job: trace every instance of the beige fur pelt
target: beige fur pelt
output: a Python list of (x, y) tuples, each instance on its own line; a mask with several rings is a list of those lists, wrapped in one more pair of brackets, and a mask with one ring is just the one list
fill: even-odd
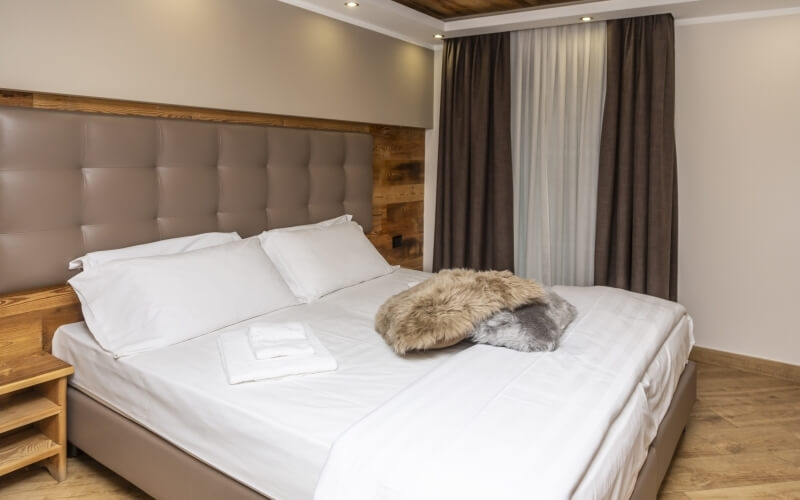
[(477, 324), (504, 309), (512, 310), (527, 304), (545, 301), (546, 291), (536, 282), (518, 277), (508, 271), (475, 271), (463, 269), (451, 269), (442, 271), (425, 281), (388, 299), (378, 311), (374, 327), (397, 353), (403, 354), (409, 351), (440, 348), (452, 345), (466, 338)]

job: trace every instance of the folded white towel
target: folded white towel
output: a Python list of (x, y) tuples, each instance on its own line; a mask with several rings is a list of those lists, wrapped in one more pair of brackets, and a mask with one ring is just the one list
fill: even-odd
[(262, 324), (251, 325), (248, 330), (248, 337), (251, 348), (257, 359), (263, 359), (292, 356), (297, 357), (314, 355), (314, 349), (308, 340), (306, 324), (290, 321), (289, 323)]
[(314, 354), (314, 350), (310, 343), (306, 340), (300, 341), (267, 341), (254, 343), (251, 338), (250, 346), (256, 358), (260, 360), (287, 357), (306, 357)]
[(337, 363), (324, 346), (311, 331), (306, 332), (308, 340), (314, 351), (314, 355), (301, 357), (283, 357), (260, 360), (256, 358), (250, 346), (247, 330), (241, 329), (222, 333), (218, 339), (218, 347), (223, 366), (230, 384), (302, 374), (308, 374), (336, 370)]

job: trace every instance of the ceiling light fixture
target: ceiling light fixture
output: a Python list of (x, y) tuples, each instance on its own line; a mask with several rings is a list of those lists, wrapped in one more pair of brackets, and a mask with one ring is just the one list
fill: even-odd
[(444, 37), (444, 35), (437, 33), (432, 36), (436, 39), (443, 39)]
[(589, 22), (593, 20), (594, 19), (590, 16), (584, 16), (579, 19), (583, 22)]
[(359, 3), (353, 1), (349, 1), (344, 3), (344, 5), (351, 8), (354, 8), (359, 6)]

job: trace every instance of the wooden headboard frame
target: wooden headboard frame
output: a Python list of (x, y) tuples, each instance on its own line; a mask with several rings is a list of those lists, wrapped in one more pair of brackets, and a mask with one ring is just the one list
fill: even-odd
[[(373, 230), (368, 237), (389, 262), (411, 268), (422, 269), (422, 200), (424, 184), (424, 129), (358, 123), (329, 120), (145, 103), (6, 90), (0, 89), (0, 105), (30, 108), (183, 119), (369, 133), (373, 135), (374, 149)], [(54, 332), (61, 325), (83, 320), (77, 295), (68, 284), (55, 286), (0, 295), (0, 375), (6, 360), (50, 350)], [(401, 234), (404, 242), (397, 248), (391, 238)]]

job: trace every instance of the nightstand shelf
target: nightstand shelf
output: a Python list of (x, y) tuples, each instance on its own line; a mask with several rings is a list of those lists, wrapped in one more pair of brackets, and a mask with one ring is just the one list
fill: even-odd
[(58, 455), (61, 451), (62, 447), (34, 428), (28, 428), (0, 437), (0, 476), (26, 466)]
[(61, 482), (66, 476), (66, 377), (74, 372), (72, 366), (46, 353), (40, 353), (0, 361), (0, 476), (38, 462), (43, 462), (55, 479)]
[(13, 430), (58, 414), (61, 410), (60, 406), (46, 397), (37, 392), (32, 390), (12, 394), (6, 401), (0, 401), (0, 434)]

